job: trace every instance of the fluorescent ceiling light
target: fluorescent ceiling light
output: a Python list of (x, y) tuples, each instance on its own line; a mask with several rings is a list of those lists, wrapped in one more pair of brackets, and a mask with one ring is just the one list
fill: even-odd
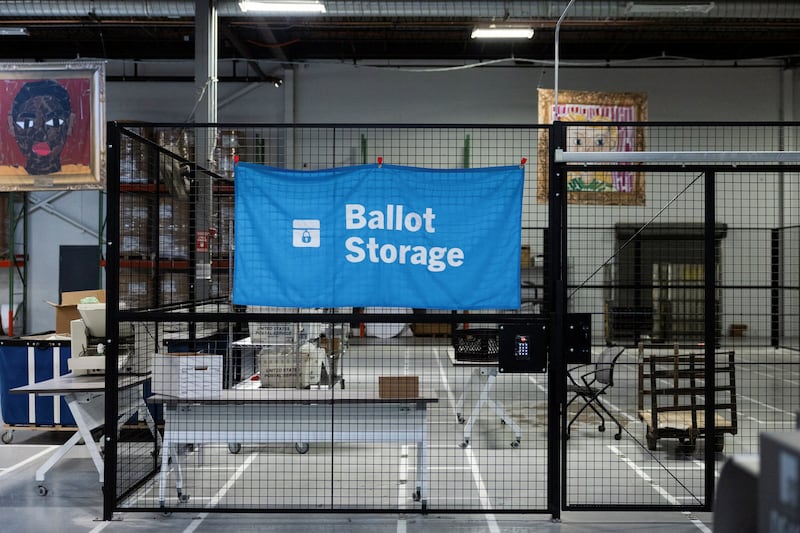
[(291, 1), (283, 2), (261, 1), (239, 1), (240, 10), (244, 12), (252, 11), (250, 12), (285, 13), (326, 13), (326, 8), (322, 2), (316, 1)]
[(715, 2), (628, 2), (626, 8), (626, 12), (630, 14), (708, 14), (715, 6)]
[(28, 29), (24, 27), (0, 27), (0, 36), (28, 36), (29, 34)]
[(501, 26), (491, 25), (487, 27), (479, 27), (474, 29), (470, 38), (477, 39), (530, 39), (534, 36), (534, 31), (531, 27), (509, 26)]

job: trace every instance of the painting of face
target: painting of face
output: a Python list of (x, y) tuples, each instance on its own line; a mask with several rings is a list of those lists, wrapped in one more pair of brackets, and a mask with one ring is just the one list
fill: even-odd
[[(558, 118), (566, 122), (590, 122), (592, 125), (571, 128), (567, 129), (567, 138), (568, 150), (583, 152), (606, 152), (619, 150), (618, 143), (618, 129), (607, 126), (593, 125), (597, 123), (608, 122), (609, 118), (598, 115), (589, 120), (586, 116), (578, 113), (568, 113)], [(582, 171), (569, 174), (568, 191), (615, 191), (612, 172)]]
[[(647, 121), (647, 101), (645, 93), (609, 93), (586, 91), (560, 90), (560, 98), (556, 104), (554, 90), (538, 88), (538, 107), (539, 119), (542, 124), (550, 124), (557, 120), (562, 124), (565, 137), (563, 149), (569, 152), (620, 152), (643, 151), (645, 147), (644, 131), (634, 123)], [(645, 175), (631, 167), (624, 167), (619, 170), (594, 170), (591, 163), (581, 166), (575, 165), (568, 170), (566, 182), (567, 201), (572, 204), (591, 205), (645, 205)], [(537, 200), (541, 203), (549, 202), (549, 136), (540, 136), (538, 141)]]
[(0, 192), (46, 190), (83, 190), (104, 188), (106, 171), (105, 114), (105, 67), (103, 62), (72, 61), (65, 63), (0, 63)]
[(43, 80), (26, 83), (15, 97), (9, 118), (11, 129), (22, 154), (26, 157), (25, 170), (31, 175), (49, 174), (61, 171), (61, 155), (71, 130), (73, 119), (69, 96), (66, 90), (54, 80)]

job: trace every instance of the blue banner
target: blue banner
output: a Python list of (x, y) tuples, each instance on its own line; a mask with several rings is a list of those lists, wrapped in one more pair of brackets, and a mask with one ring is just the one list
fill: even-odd
[(385, 165), (366, 165), (314, 171), (293, 171), (239, 162), (235, 176), (235, 255), (233, 300), (234, 304), (294, 307), (401, 307), (443, 309), (519, 309), (520, 301), (521, 209), (524, 177), (521, 166), (445, 170)]

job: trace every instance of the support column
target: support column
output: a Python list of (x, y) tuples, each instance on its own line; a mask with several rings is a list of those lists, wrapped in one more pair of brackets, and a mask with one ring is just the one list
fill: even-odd
[(193, 190), (194, 200), (194, 210), (189, 238), (195, 272), (190, 295), (193, 301), (200, 301), (208, 297), (210, 292), (211, 266), (211, 257), (208, 251), (199, 252), (193, 249), (197, 231), (207, 231), (211, 225), (213, 190), (210, 173), (204, 172), (214, 168), (214, 150), (216, 143), (217, 130), (215, 126), (217, 122), (218, 97), (217, 93), (218, 73), (218, 21), (217, 0), (196, 0), (195, 9), (195, 82), (197, 94), (200, 101), (195, 118), (196, 123), (209, 125), (198, 130), (195, 136), (195, 158), (199, 167), (196, 171)]

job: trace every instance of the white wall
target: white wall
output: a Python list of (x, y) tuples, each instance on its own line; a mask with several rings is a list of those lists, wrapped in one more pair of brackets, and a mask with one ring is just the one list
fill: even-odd
[[(219, 83), (219, 102), (243, 94), (218, 110), (219, 122), (273, 123), (278, 122), (317, 123), (346, 123), (533, 124), (537, 122), (537, 87), (553, 88), (554, 76), (553, 68), (501, 66), (434, 72), (413, 72), (335, 64), (300, 65), (280, 89), (268, 84)], [(781, 120), (782, 69), (777, 66), (758, 68), (562, 68), (559, 74), (560, 89), (646, 92), (648, 97), (649, 121), (739, 120), (744, 121)], [(31, 317), (27, 329), (30, 333), (52, 329), (55, 315), (43, 300), (57, 301), (57, 251), (60, 244), (96, 244), (96, 237), (40, 208), (29, 219), (30, 251), (28, 309)], [(192, 82), (108, 82), (107, 87), (106, 118), (110, 120), (136, 120), (166, 122), (184, 122), (197, 102), (197, 92)], [(75, 192), (60, 198), (55, 206), (65, 215), (96, 230), (98, 216), (97, 193)], [(797, 75), (791, 77), (792, 102), (799, 102)], [(0, 275), (0, 302), (6, 298), (5, 277)], [(171, 70), (191, 73), (191, 62)], [(531, 219), (541, 219), (540, 213), (531, 213)], [(795, 186), (792, 202), (798, 197)]]

